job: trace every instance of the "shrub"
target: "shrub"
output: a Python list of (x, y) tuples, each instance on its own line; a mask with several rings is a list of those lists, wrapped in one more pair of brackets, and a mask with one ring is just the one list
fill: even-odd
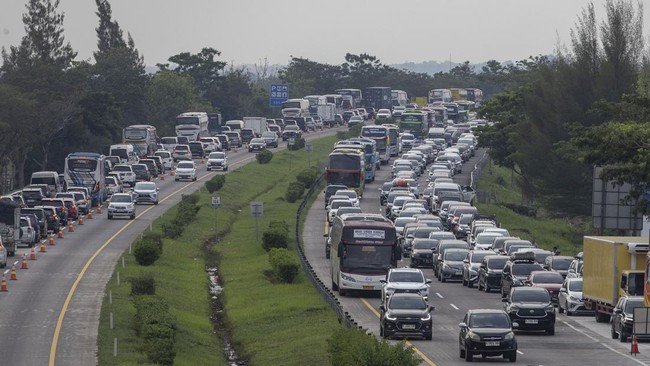
[(143, 235), (142, 239), (151, 241), (157, 245), (159, 249), (161, 254), (162, 254), (163, 250), (163, 234), (160, 233), (156, 231), (146, 231)]
[(303, 170), (296, 176), (296, 180), (301, 183), (306, 187), (311, 187), (318, 178), (321, 173), (317, 167), (310, 167)]
[(273, 158), (273, 154), (270, 150), (266, 149), (262, 149), (256, 156), (256, 158), (259, 164), (265, 164), (269, 163), (272, 159)]
[(305, 189), (305, 187), (302, 183), (298, 182), (293, 182), (289, 184), (285, 193), (285, 200), (291, 203), (295, 202), (300, 198), (301, 198)]
[(161, 253), (159, 249), (157, 244), (149, 240), (142, 239), (137, 241), (134, 246), (134, 251), (133, 251), (136, 262), (141, 265), (146, 266), (153, 264), (159, 258)]
[(148, 360), (155, 364), (164, 365), (173, 365), (176, 354), (174, 347), (174, 341), (170, 339), (166, 338), (153, 338), (146, 341), (145, 350)]
[(170, 314), (168, 305), (163, 299), (153, 296), (139, 296), (134, 299), (134, 303), (136, 311), (135, 318), (135, 325), (136, 333), (145, 340), (145, 345), (144, 350), (150, 362), (163, 365), (172, 365), (176, 354), (174, 350), (174, 346), (176, 326), (176, 320), (174, 316)]
[(279, 280), (286, 283), (292, 283), (298, 273), (299, 265), (295, 259), (287, 249), (281, 248), (272, 248), (269, 253), (269, 263), (270, 263), (274, 273)]
[(305, 145), (305, 141), (304, 138), (300, 137), (301, 138), (295, 138), (294, 144), (292, 145), (288, 145), (288, 149), (293, 151), (302, 149)]
[(289, 230), (289, 226), (285, 221), (271, 220), (269, 224), (269, 228), (272, 228), (281, 230), (287, 233), (288, 236)]
[(205, 186), (209, 193), (212, 193), (222, 188), (225, 183), (225, 175), (215, 175), (214, 177), (209, 180), (205, 182)]
[(268, 251), (274, 248), (287, 248), (289, 240), (288, 235), (288, 231), (285, 231), (280, 228), (270, 228), (263, 232), (262, 241), (263, 250)]
[(199, 196), (196, 194), (191, 194), (189, 195), (182, 195), (181, 200), (181, 204), (184, 203), (192, 205), (194, 205), (198, 204), (199, 200)]
[(152, 324), (156, 324), (168, 327), (172, 329), (176, 329), (176, 320), (169, 312), (169, 306), (164, 299), (156, 296), (146, 295), (134, 297), (134, 305), (136, 312), (134, 317), (136, 334), (141, 336), (145, 325)]
[(182, 234), (183, 228), (183, 227), (174, 223), (163, 223), (162, 225), (162, 229), (164, 236), (173, 239), (178, 238)]
[(384, 340), (379, 341), (375, 337), (369, 336), (358, 329), (341, 327), (333, 334), (332, 338), (328, 340), (328, 352), (332, 366), (354, 365), (365, 366), (383, 365), (388, 366), (416, 366), (420, 364), (420, 361), (412, 347), (405, 348), (404, 343), (397, 343), (393, 345)]
[(131, 295), (135, 296), (140, 295), (154, 295), (156, 289), (155, 280), (151, 273), (143, 273), (136, 277), (132, 277), (128, 280), (131, 284)]

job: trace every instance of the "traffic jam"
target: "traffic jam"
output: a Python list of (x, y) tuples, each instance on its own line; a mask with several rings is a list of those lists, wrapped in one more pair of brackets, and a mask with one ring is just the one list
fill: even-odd
[[(556, 247), (551, 250), (539, 248), (537, 244), (512, 234), (498, 223), (498, 217), (482, 215), (475, 205), (476, 196), (468, 175), (475, 167), (466, 163), (480, 153), (483, 160), (484, 149), (478, 149), (475, 128), (492, 122), (477, 119), (471, 102), (464, 118), (443, 105), (442, 90), (431, 91), (428, 107), (412, 104), (379, 111), (374, 124), (363, 124), (359, 137), (338, 141), (329, 156), (325, 177), (327, 185), (323, 193), (325, 211), (324, 256), (329, 263), (330, 278), (321, 278), (340, 298), (357, 297), (379, 317), (379, 336), (388, 339), (431, 340), (436, 332), (435, 303), (443, 297), (433, 289), (459, 285), (470, 291), (500, 294), (503, 308), (493, 307), (469, 309), (458, 317), (458, 356), (470, 363), (476, 357), (503, 357), (506, 361), (515, 362), (521, 353), (516, 338), (555, 334), (558, 314), (581, 315), (611, 324), (611, 337), (624, 342), (632, 338), (631, 310), (643, 305), (643, 282), (648, 245), (628, 244), (619, 249), (602, 237), (585, 238), (584, 251), (574, 256), (562, 255)], [(596, 287), (605, 298), (583, 296), (583, 258), (599, 258), (603, 251), (620, 250), (619, 261), (628, 258), (626, 267), (618, 268), (616, 262), (604, 266), (592, 259), (591, 269), (607, 280), (592, 281), (586, 286)], [(376, 180), (378, 169), (390, 169), (389, 180), (374, 183), (370, 192), (367, 186)], [(378, 295), (379, 306), (372, 305), (366, 298)], [(452, 118), (445, 112), (454, 112)], [(367, 196), (372, 203), (365, 204)]]

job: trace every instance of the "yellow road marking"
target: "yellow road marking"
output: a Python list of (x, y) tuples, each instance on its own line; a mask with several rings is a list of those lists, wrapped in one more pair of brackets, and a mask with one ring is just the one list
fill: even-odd
[[(63, 321), (68, 308), (74, 294), (80, 282), (88, 269), (95, 259), (112, 241), (132, 224), (136, 221), (132, 220), (127, 223), (104, 243), (101, 247), (97, 249), (84, 265), (78, 275), (70, 289), (59, 314), (57, 319), (50, 349), (49, 362), (49, 366), (55, 366), (55, 361), (57, 348)], [(207, 173), (200, 177), (196, 181), (188, 183), (165, 197), (159, 202), (163, 202), (177, 194), (190, 186), (197, 183), (206, 177), (216, 173)], [(158, 206), (150, 206), (135, 217), (139, 218), (150, 210)], [(236, 165), (252, 159), (255, 156), (246, 158), (232, 164)]]
[[(421, 357), (424, 362), (431, 366), (438, 366), (421, 351), (413, 344), (409, 341), (407, 340), (406, 339), (405, 344), (413, 348), (414, 351)], [(364, 298), (360, 298), (361, 302), (379, 318), (381, 316), (379, 312)]]

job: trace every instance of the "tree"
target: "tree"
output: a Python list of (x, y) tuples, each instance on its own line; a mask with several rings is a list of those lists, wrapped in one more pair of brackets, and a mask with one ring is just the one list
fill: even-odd
[(96, 13), (100, 20), (99, 25), (96, 29), (98, 40), (98, 52), (103, 53), (115, 48), (125, 48), (127, 45), (123, 37), (123, 33), (117, 21), (112, 21), (112, 13), (110, 3), (106, 0), (95, 0), (98, 9)]
[(465, 62), (456, 66), (450, 70), (450, 74), (461, 79), (466, 79), (471, 77), (474, 75), (474, 71), (472, 66), (471, 66), (469, 61), (465, 61)]
[[(222, 55), (219, 51), (213, 48), (206, 47), (196, 54), (192, 54), (188, 52), (184, 52), (170, 57), (168, 61), (176, 65), (175, 67), (169, 70), (182, 74), (191, 76), (195, 82), (198, 89), (204, 96), (210, 91), (214, 84), (218, 82), (220, 78), (220, 74), (227, 64), (222, 61), (215, 60), (215, 57)], [(158, 66), (164, 70), (169, 69), (169, 64), (159, 64)]]

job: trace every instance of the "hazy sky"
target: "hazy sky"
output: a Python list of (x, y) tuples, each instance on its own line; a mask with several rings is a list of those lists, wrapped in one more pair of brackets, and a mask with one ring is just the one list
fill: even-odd
[[(430, 60), (445, 61), (451, 56), (453, 61), (517, 60), (532, 55), (552, 53), (558, 37), (566, 43), (577, 15), (588, 2), (580, 0), (262, 0), (112, 0), (113, 15), (125, 31), (130, 32), (149, 66), (166, 60), (169, 56), (184, 51), (196, 52), (206, 45), (222, 51), (222, 59), (236, 64), (257, 62), (265, 57), (272, 63), (287, 64), (290, 55), (305, 57), (322, 62), (341, 63), (346, 52), (358, 53), (365, 52), (378, 56), (384, 63), (417, 62)], [(82, 59), (89, 59), (96, 46), (96, 36), (94, 30), (98, 22), (94, 0), (60, 0), (60, 7), (65, 13), (65, 35)], [(21, 17), (27, 0), (0, 0), (0, 46), (16, 45), (24, 33)], [(598, 15), (602, 19), (604, 0), (594, 0)], [(646, 35), (650, 29), (650, 6), (645, 7)]]

